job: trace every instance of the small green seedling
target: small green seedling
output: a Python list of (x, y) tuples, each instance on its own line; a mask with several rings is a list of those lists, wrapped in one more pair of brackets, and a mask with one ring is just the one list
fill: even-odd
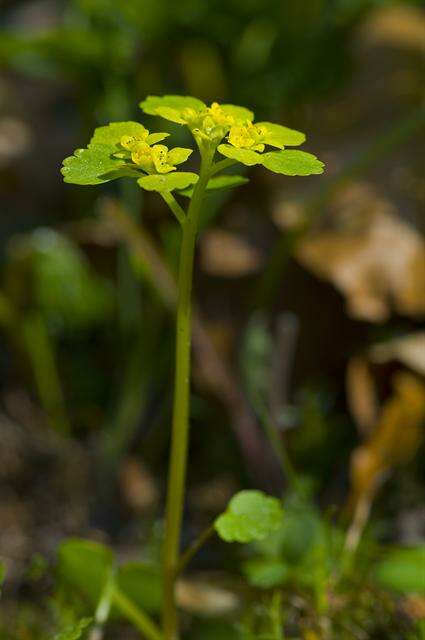
[(280, 501), (276, 498), (267, 496), (258, 491), (241, 491), (231, 499), (226, 511), (215, 520), (215, 528), (221, 538), (228, 542), (248, 543), (265, 538), (280, 527), (282, 519), (282, 509)]
[[(181, 226), (182, 234), (178, 283), (179, 291), (176, 326), (176, 358), (173, 417), (163, 565), (162, 627), (160, 637), (166, 640), (178, 640), (179, 626), (175, 595), (175, 585), (178, 574), (214, 530), (225, 541), (249, 542), (267, 536), (278, 526), (282, 516), (280, 502), (259, 492), (242, 492), (233, 498), (226, 512), (216, 520), (214, 526), (180, 557), (180, 544), (188, 450), (191, 329), (191, 297), (195, 248), (204, 199), (208, 191), (235, 187), (245, 183), (247, 178), (222, 172), (238, 164), (249, 166), (259, 165), (275, 173), (290, 176), (305, 176), (324, 173), (324, 164), (312, 154), (287, 148), (298, 146), (306, 140), (303, 133), (269, 122), (254, 122), (254, 114), (244, 107), (214, 103), (210, 106), (193, 97), (171, 95), (167, 96), (150, 96), (139, 105), (146, 114), (159, 117), (188, 128), (193, 136), (200, 155), (199, 172), (181, 170), (180, 166), (192, 155), (193, 149), (167, 146), (164, 142), (170, 134), (163, 132), (151, 133), (139, 122), (120, 122), (97, 128), (87, 148), (77, 150), (74, 155), (64, 160), (62, 171), (65, 182), (83, 185), (97, 185), (122, 177), (133, 178), (143, 190), (158, 192), (167, 204)], [(185, 208), (180, 198), (189, 198), (189, 205)]]

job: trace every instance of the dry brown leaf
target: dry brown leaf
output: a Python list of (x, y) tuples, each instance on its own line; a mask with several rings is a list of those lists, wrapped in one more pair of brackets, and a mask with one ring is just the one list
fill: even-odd
[(401, 315), (419, 317), (425, 314), (425, 243), (417, 231), (408, 225), (397, 216), (391, 203), (377, 196), (373, 189), (362, 183), (355, 183), (345, 190), (333, 203), (334, 218), (332, 229), (313, 232), (300, 242), (297, 252), (297, 257), (301, 263), (322, 278), (330, 281), (346, 296), (349, 313), (354, 317), (373, 322), (380, 322), (389, 318), (392, 307)]
[(419, 377), (407, 372), (398, 372), (394, 378), (394, 394), (383, 407), (382, 414), (375, 430), (371, 437), (360, 447), (354, 451), (351, 464), (352, 498), (355, 504), (366, 495), (373, 496), (382, 478), (395, 466), (406, 463), (416, 453), (424, 437), (425, 405), (425, 384)]
[(425, 332), (416, 332), (403, 337), (391, 340), (384, 343), (372, 346), (369, 352), (371, 360), (376, 363), (384, 363), (392, 360), (396, 360), (420, 374), (425, 375)]
[(200, 252), (202, 268), (211, 275), (231, 278), (249, 275), (255, 272), (261, 267), (262, 259), (260, 252), (253, 246), (241, 237), (227, 231), (216, 229), (206, 232), (203, 236), (200, 242)]
[(400, 3), (379, 8), (371, 14), (363, 29), (363, 37), (367, 43), (388, 45), (425, 52), (425, 14), (421, 8), (410, 5), (406, 3)]
[(364, 435), (370, 434), (372, 429), (376, 423), (379, 407), (375, 384), (367, 360), (361, 356), (355, 356), (349, 360), (347, 368), (347, 398), (350, 411), (355, 421), (360, 432)]
[(425, 384), (421, 378), (404, 371), (396, 374), (393, 381), (394, 395), (384, 405), (380, 419), (374, 432), (364, 443), (353, 452), (351, 460), (351, 490), (347, 508), (353, 515), (345, 540), (345, 550), (351, 553), (356, 549), (369, 516), (374, 497), (379, 487), (393, 467), (407, 462), (417, 451), (423, 439), (425, 416)]

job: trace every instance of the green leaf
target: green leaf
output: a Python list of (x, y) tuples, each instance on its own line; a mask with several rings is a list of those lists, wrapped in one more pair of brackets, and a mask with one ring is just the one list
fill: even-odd
[(297, 146), (302, 144), (305, 142), (306, 138), (305, 134), (299, 131), (288, 128), (278, 124), (267, 122), (260, 122), (255, 124), (260, 127), (266, 127), (267, 132), (263, 138), (265, 143), (282, 149), (284, 146)]
[(162, 598), (161, 576), (157, 567), (143, 563), (137, 562), (130, 562), (121, 566), (116, 573), (116, 583), (118, 588), (141, 609), (149, 613), (155, 613), (159, 611), (161, 606)]
[(150, 145), (153, 145), (158, 143), (169, 137), (170, 134), (166, 133), (152, 133), (151, 135), (150, 133), (146, 139), (146, 143)]
[[(237, 175), (220, 175), (222, 176), (217, 176), (210, 179), (206, 187), (207, 191), (224, 190), (233, 188), (248, 183), (249, 179), (245, 177)], [(189, 188), (182, 190), (179, 195), (182, 195), (187, 197), (191, 197), (193, 193), (193, 187), (189, 187)]]
[(285, 583), (289, 575), (289, 570), (287, 565), (278, 559), (272, 558), (259, 558), (246, 561), (243, 566), (244, 572), (250, 584), (258, 588), (267, 589), (280, 586)]
[(110, 146), (93, 144), (88, 149), (77, 149), (74, 153), (74, 155), (64, 159), (61, 172), (64, 177), (64, 182), (69, 183), (83, 185), (95, 185), (104, 183), (121, 176), (124, 168), (122, 160), (110, 156), (113, 150)]
[(159, 192), (172, 191), (176, 189), (184, 189), (187, 187), (196, 183), (198, 179), (198, 175), (190, 172), (175, 172), (177, 173), (147, 175), (138, 180), (139, 185), (146, 190)]
[(110, 575), (114, 560), (112, 550), (99, 543), (81, 539), (70, 539), (61, 544), (58, 555), (58, 575), (62, 584), (80, 593), (88, 602), (91, 607), (96, 606), (104, 587), (106, 581)]
[[(143, 137), (146, 132), (146, 128), (141, 123), (130, 121), (125, 122), (114, 122), (107, 125), (96, 128), (92, 138), (90, 139), (89, 148), (93, 145), (107, 145), (113, 147), (119, 143), (124, 135), (139, 137)], [(165, 137), (168, 134), (159, 134)]]
[(174, 166), (182, 163), (186, 161), (193, 152), (193, 150), (185, 148), (175, 147), (168, 152), (167, 159), (167, 163)]
[(251, 490), (238, 492), (230, 501), (226, 511), (215, 520), (215, 528), (220, 537), (227, 542), (237, 542), (246, 543), (263, 539), (279, 528), (282, 520), (283, 512), (280, 501), (276, 498), (268, 496), (259, 491)]
[(376, 581), (380, 583), (383, 587), (402, 593), (425, 593), (425, 546), (419, 546), (419, 547), (400, 549), (389, 552), (386, 558), (377, 564), (373, 573)]
[(217, 176), (210, 179), (207, 185), (207, 190), (217, 190), (228, 189), (243, 185), (249, 182), (249, 179), (246, 177), (238, 175), (226, 175)]
[(91, 623), (93, 619), (85, 618), (76, 624), (71, 625), (67, 626), (64, 630), (55, 635), (54, 640), (79, 640), (82, 636), (84, 631)]
[(254, 113), (250, 110), (246, 108), (237, 105), (227, 104), (221, 104), (220, 106), (223, 111), (227, 114), (235, 118), (235, 120), (243, 122), (250, 121), (251, 123), (254, 119)]
[(145, 113), (151, 115), (158, 115), (168, 120), (181, 124), (185, 124), (185, 120), (182, 117), (183, 111), (188, 108), (198, 111), (206, 108), (206, 105), (200, 100), (196, 98), (188, 96), (172, 95), (167, 95), (163, 96), (148, 96), (145, 100), (140, 103), (140, 106)]
[(237, 148), (231, 145), (226, 144), (222, 144), (218, 146), (218, 151), (223, 155), (228, 158), (233, 159), (246, 165), (251, 166), (262, 163), (262, 156), (261, 154), (251, 150)]
[(149, 135), (145, 127), (141, 123), (130, 121), (125, 122), (114, 122), (96, 129), (86, 149), (78, 149), (73, 156), (66, 158), (63, 162), (62, 172), (65, 182), (83, 185), (95, 185), (104, 183), (117, 178), (126, 177), (139, 178), (141, 173), (132, 166), (127, 164), (121, 159), (114, 156), (118, 149), (123, 136), (133, 136), (141, 139), (145, 137), (148, 144), (155, 144), (168, 137), (168, 133), (154, 133)]
[(261, 163), (268, 169), (274, 172), (290, 176), (306, 176), (314, 174), (322, 174), (324, 171), (324, 164), (313, 155), (302, 151), (294, 150), (285, 150), (283, 151), (264, 153), (261, 157)]

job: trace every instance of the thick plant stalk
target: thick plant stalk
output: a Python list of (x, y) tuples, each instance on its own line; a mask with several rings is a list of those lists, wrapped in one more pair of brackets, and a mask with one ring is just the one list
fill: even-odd
[(175, 596), (175, 583), (178, 572), (181, 531), (184, 505), (189, 435), (189, 411), (191, 356), (191, 301), (195, 248), (201, 208), (206, 186), (208, 182), (212, 155), (203, 153), (200, 175), (185, 219), (182, 224), (182, 239), (178, 283), (178, 296), (176, 330), (176, 352), (174, 397), (171, 446), (166, 513), (166, 524), (163, 561), (164, 599), (163, 604), (163, 624), (165, 640), (179, 640), (178, 615)]

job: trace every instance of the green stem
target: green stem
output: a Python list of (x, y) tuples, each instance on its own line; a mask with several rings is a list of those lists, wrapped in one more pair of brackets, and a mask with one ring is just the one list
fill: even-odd
[(131, 601), (122, 591), (115, 587), (113, 594), (113, 601), (115, 605), (119, 610), (123, 616), (127, 618), (137, 630), (141, 632), (142, 636), (148, 640), (164, 640), (161, 632), (152, 620)]
[(215, 534), (215, 530), (214, 525), (211, 525), (201, 533), (187, 549), (182, 555), (179, 562), (177, 569), (177, 574), (181, 574), (192, 559), (207, 541)]
[(171, 192), (162, 192), (161, 195), (164, 200), (168, 205), (180, 224), (183, 226), (186, 219), (186, 216), (184, 211), (172, 194)]
[(176, 346), (175, 379), (171, 446), (168, 485), (163, 563), (164, 596), (163, 607), (163, 623), (165, 640), (177, 640), (179, 636), (177, 607), (175, 596), (175, 583), (179, 561), (179, 555), (186, 477), (189, 431), (190, 358), (191, 346), (191, 297), (195, 248), (201, 208), (208, 180), (213, 153), (204, 152), (202, 156), (200, 175), (194, 191), (182, 229), (182, 241), (180, 253), (176, 331)]
[(220, 171), (235, 165), (236, 164), (237, 164), (233, 159), (227, 158), (229, 159), (224, 159), (213, 164), (210, 170), (210, 177), (211, 177)]

